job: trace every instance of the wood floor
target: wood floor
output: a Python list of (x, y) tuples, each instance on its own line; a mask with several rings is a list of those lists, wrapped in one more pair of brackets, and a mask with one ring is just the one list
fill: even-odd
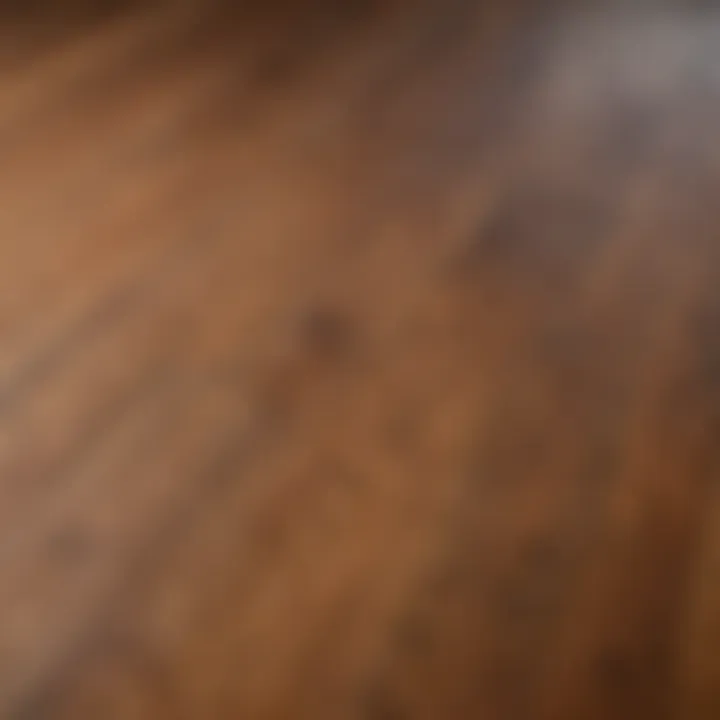
[(0, 719), (12, 720), (712, 720), (720, 716), (720, 12), (713, 2), (574, 2), (529, 0), (301, 1), (126, 3), (39, 1), (0, 10)]

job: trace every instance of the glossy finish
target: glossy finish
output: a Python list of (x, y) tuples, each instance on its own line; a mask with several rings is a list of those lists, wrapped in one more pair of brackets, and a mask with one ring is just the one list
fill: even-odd
[(709, 2), (562, 3), (443, 0), (388, 3), (272, 0), (257, 9), (187, 2), (90, 13), (91, 4), (2, 10), (0, 60), (0, 717), (10, 720), (670, 720), (720, 717), (720, 448), (720, 15)]

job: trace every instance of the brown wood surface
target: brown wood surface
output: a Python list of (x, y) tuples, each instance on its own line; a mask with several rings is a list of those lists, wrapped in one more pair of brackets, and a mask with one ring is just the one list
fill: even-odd
[(720, 718), (720, 13), (713, 2), (560, 2), (490, 0), (193, 2), (100, 4), (72, 1), (3, 4), (0, 14), (0, 719), (13, 720), (708, 720)]

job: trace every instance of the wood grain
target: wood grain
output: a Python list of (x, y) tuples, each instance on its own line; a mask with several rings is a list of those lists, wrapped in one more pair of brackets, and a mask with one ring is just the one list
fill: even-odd
[(713, 3), (421, 0), (417, 2), (87, 3), (10, 3), (0, 13), (0, 717), (12, 720), (400, 720), (673, 720), (710, 720), (720, 713), (719, 611), (720, 225), (720, 16)]

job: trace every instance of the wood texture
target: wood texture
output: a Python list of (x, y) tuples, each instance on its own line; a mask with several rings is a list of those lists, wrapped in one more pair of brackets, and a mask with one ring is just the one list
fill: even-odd
[(269, 0), (261, 3), (14, 3), (0, 13), (0, 713), (7, 720), (664, 720), (711, 720), (720, 714), (720, 449), (720, 143), (720, 16), (713, 3), (424, 0), (391, 3)]

